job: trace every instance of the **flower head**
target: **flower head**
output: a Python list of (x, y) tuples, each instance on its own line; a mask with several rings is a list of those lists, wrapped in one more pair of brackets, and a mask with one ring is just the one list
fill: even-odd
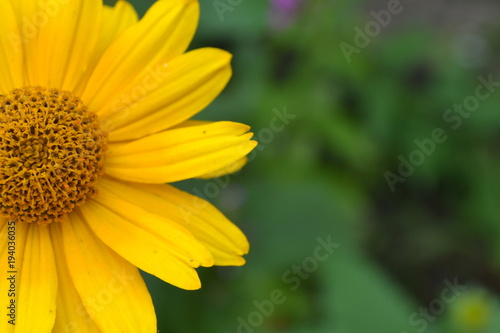
[(130, 3), (121, 0), (113, 7), (103, 6), (102, 0), (7, 0), (0, 2), (0, 70), (0, 264), (7, 277), (0, 280), (0, 303), (10, 311), (6, 320), (0, 320), (0, 332), (156, 332), (156, 320), (151, 299), (138, 268), (180, 288), (196, 289), (201, 286), (195, 267), (218, 265), (242, 265), (249, 246), (242, 232), (209, 203), (167, 184), (185, 179), (215, 177), (237, 171), (245, 164), (247, 155), (256, 145), (248, 126), (231, 122), (210, 122), (189, 120), (219, 95), (231, 76), (230, 54), (219, 49), (207, 48), (185, 52), (197, 27), (199, 6), (196, 0), (158, 0), (140, 21)]

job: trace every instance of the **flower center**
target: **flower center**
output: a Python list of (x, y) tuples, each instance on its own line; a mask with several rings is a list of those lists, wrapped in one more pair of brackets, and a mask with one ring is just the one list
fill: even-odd
[(97, 115), (87, 110), (81, 101), (69, 92), (37, 87), (29, 87), (14, 90), (8, 94), (0, 96), (0, 212), (9, 221), (46, 223), (63, 221), (64, 216), (96, 193), (96, 184), (103, 172), (104, 156), (107, 145), (107, 134), (100, 129)]

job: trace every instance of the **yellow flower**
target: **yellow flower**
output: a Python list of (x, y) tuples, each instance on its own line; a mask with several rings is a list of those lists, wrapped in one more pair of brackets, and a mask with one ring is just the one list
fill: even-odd
[(1, 309), (0, 333), (83, 332), (120, 332), (141, 333), (156, 332), (156, 320), (151, 299), (138, 268), (180, 288), (196, 289), (201, 286), (195, 267), (218, 265), (242, 265), (249, 246), (242, 232), (209, 203), (166, 184), (186, 179), (219, 176), (236, 171), (245, 164), (247, 155), (256, 145), (247, 125), (229, 122), (207, 122), (188, 120), (209, 104), (222, 90), (231, 76), (230, 54), (214, 47), (185, 52), (198, 24), (199, 6), (196, 0), (158, 0), (140, 21), (131, 5), (121, 0), (112, 8), (103, 5), (101, 0), (2, 0), (0, 4), (0, 174), (1, 181), (0, 204), (0, 305)]

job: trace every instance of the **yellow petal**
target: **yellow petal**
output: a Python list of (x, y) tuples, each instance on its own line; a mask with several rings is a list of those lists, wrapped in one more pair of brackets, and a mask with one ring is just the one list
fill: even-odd
[(29, 226), (24, 251), (23, 265), (19, 283), (19, 302), (17, 312), (16, 332), (24, 332), (51, 333), (54, 325), (56, 313), (56, 303), (58, 283), (52, 244), (49, 231), (47, 227), (32, 223)]
[(167, 282), (184, 289), (197, 289), (201, 286), (197, 273), (192, 267), (197, 267), (201, 264), (208, 267), (214, 263), (210, 253), (188, 231), (166, 219), (150, 213), (111, 194), (102, 187), (98, 196), (99, 202), (91, 201), (82, 206), (81, 210), (93, 231), (102, 241), (127, 260), (141, 269)]
[(67, 264), (75, 287), (90, 317), (102, 332), (133, 332), (156, 333), (156, 318), (151, 298), (143, 280), (137, 268), (132, 265), (107, 247), (94, 235), (85, 222), (75, 211), (61, 225), (64, 250), (67, 256)]
[(202, 110), (216, 98), (226, 85), (231, 75), (230, 61), (231, 55), (224, 51), (212, 48), (205, 48), (191, 51), (172, 60), (167, 66), (159, 65), (139, 78), (139, 84), (131, 86), (128, 90), (124, 90), (117, 99), (109, 101), (107, 105), (99, 110), (100, 117), (105, 119), (103, 123), (110, 133), (110, 141), (121, 141), (137, 139), (163, 130), (188, 119)]
[[(37, 50), (39, 28), (32, 22), (36, 14), (41, 12), (38, 0), (26, 0), (22, 1), (16, 0), (8, 0), (17, 18), (17, 30), (14, 26), (12, 30), (13, 34), (9, 34), (12, 45), (17, 48), (15, 49), (21, 48), (21, 56), (19, 60), (22, 61), (24, 80), (24, 84), (20, 86), (16, 86), (16, 88), (30, 84), (32, 75), (37, 64), (32, 61)], [(2, 13), (4, 13), (5, 8), (2, 8)], [(10, 14), (6, 11), (8, 18)], [(3, 3), (7, 1), (0, 1)]]
[(100, 37), (98, 40), (95, 52), (99, 55), (102, 55), (107, 48), (128, 28), (138, 22), (138, 15), (133, 6), (128, 2), (123, 0), (119, 0), (114, 7), (106, 6), (103, 7), (103, 23), (101, 28)]
[(83, 95), (82, 99), (91, 110), (98, 111), (110, 101), (116, 99), (122, 91), (140, 84), (136, 79), (143, 77), (158, 64), (163, 64), (184, 52), (193, 36), (198, 22), (199, 10), (198, 2), (193, 0), (171, 0), (167, 1), (157, 1), (137, 24), (126, 30), (106, 51), (96, 68)]
[(244, 157), (227, 165), (222, 168), (207, 174), (197, 177), (203, 179), (208, 179), (215, 178), (235, 173), (241, 170), (245, 165), (248, 161), (248, 157)]
[(25, 38), (24, 42), (27, 71), (30, 85), (39, 85), (47, 87), (54, 87), (70, 91), (74, 89), (80, 77), (86, 70), (99, 33), (101, 21), (102, 4), (100, 0), (39, 1), (38, 1), (27, 0), (16, 6), (22, 20), (22, 31)]
[(215, 265), (220, 266), (241, 266), (245, 264), (246, 260), (242, 257), (233, 253), (228, 252), (226, 249), (221, 250), (222, 246), (218, 245), (211, 245), (213, 246), (208, 245), (208, 247), (212, 253), (214, 257)]
[[(16, 327), (7, 321), (14, 320), (16, 325), (18, 322), (19, 292), (22, 269), (22, 265), (24, 257), (24, 249), (28, 228), (28, 224), (20, 224), (4, 223), (1, 232), (2, 238), (0, 242), (0, 268), (2, 273), (0, 280), (0, 290), (5, 291), (0, 293), (0, 303), (5, 310), (5, 314), (0, 322), (0, 332), (5, 333), (13, 333)], [(7, 316), (6, 314), (12, 311), (5, 308), (14, 302), (13, 318)], [(11, 283), (8, 279), (12, 273), (15, 275), (15, 281), (13, 280), (15, 287), (11, 289)], [(12, 253), (13, 249), (16, 252)], [(14, 261), (13, 258), (10, 256), (14, 256)]]
[(112, 43), (128, 28), (138, 22), (139, 19), (137, 13), (132, 5), (126, 1), (122, 0), (119, 0), (114, 7), (107, 6), (103, 6), (102, 19), (102, 24), (97, 42), (95, 47), (86, 73), (81, 76), (77, 89), (74, 90), (77, 95), (82, 95), (89, 79), (103, 54)]
[(23, 40), (14, 11), (9, 3), (5, 1), (0, 1), (0, 13), (2, 13), (2, 17), (0, 21), (0, 31), (2, 31), (0, 38), (0, 74), (0, 93), (7, 93), (14, 89), (25, 85), (23, 64), (24, 58), (23, 45)]
[(59, 285), (57, 296), (57, 306), (56, 317), (53, 332), (72, 332), (99, 333), (99, 330), (87, 312), (79, 294), (75, 288), (74, 284), (69, 271), (67, 261), (71, 259), (71, 253), (66, 254), (64, 248), (62, 230), (59, 224), (54, 223), (49, 226), (53, 245)]
[[(249, 244), (244, 234), (211, 204), (200, 198), (179, 190), (169, 185), (151, 185), (132, 183), (124, 183), (105, 178), (100, 180), (100, 187), (116, 195), (121, 195), (129, 202), (141, 207), (149, 212), (162, 216), (177, 223), (188, 230), (203, 244), (208, 248), (213, 255), (216, 265), (241, 265), (246, 262), (241, 256), (249, 252)], [(123, 207), (121, 203), (115, 207)]]
[[(226, 175), (235, 173), (241, 170), (245, 166), (248, 161), (248, 157), (246, 156), (236, 161), (234, 161), (218, 170), (212, 172), (198, 177), (196, 178), (204, 179), (208, 179), (220, 177)], [(213, 121), (209, 121), (197, 120), (189, 119), (171, 127), (169, 129), (183, 128), (195, 126), (206, 125), (214, 123)]]
[(171, 127), (170, 129), (181, 128), (190, 127), (194, 126), (207, 125), (213, 123), (215, 123), (211, 121), (197, 120), (190, 119)]
[[(204, 246), (198, 243), (191, 233), (182, 226), (159, 215), (149, 213), (128, 198), (124, 199), (125, 195), (119, 192), (113, 191), (112, 186), (107, 187), (99, 185), (99, 195), (94, 199), (97, 203), (128, 220), (128, 224), (132, 223), (132, 228), (139, 228), (148, 235), (144, 235), (150, 240), (144, 240), (144, 247), (162, 248), (166, 251), (171, 253), (192, 267), (209, 266), (213, 266), (213, 258)], [(127, 227), (123, 225), (123, 230)], [(139, 238), (138, 242), (143, 242)], [(92, 228), (92, 222), (89, 222)], [(117, 186), (120, 183), (116, 182)], [(120, 230), (115, 232), (121, 232)]]
[(156, 134), (122, 145), (113, 145), (108, 154), (105, 172), (114, 177), (129, 181), (148, 183), (168, 183), (204, 175), (220, 169), (244, 157), (256, 146), (256, 142), (251, 140), (253, 133), (246, 133), (249, 129), (247, 125), (229, 122), (217, 122), (206, 125), (188, 127), (175, 129)]

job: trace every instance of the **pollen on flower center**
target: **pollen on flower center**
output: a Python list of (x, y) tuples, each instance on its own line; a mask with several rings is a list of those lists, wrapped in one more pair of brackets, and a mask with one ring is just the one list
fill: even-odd
[(104, 159), (107, 143), (107, 134), (100, 129), (97, 115), (87, 110), (82, 101), (68, 92), (38, 87), (29, 87), (14, 90), (8, 94), (0, 96), (0, 212), (6, 219), (22, 222), (37, 222), (43, 224), (62, 220), (64, 216), (96, 193), (96, 184), (103, 172)]

